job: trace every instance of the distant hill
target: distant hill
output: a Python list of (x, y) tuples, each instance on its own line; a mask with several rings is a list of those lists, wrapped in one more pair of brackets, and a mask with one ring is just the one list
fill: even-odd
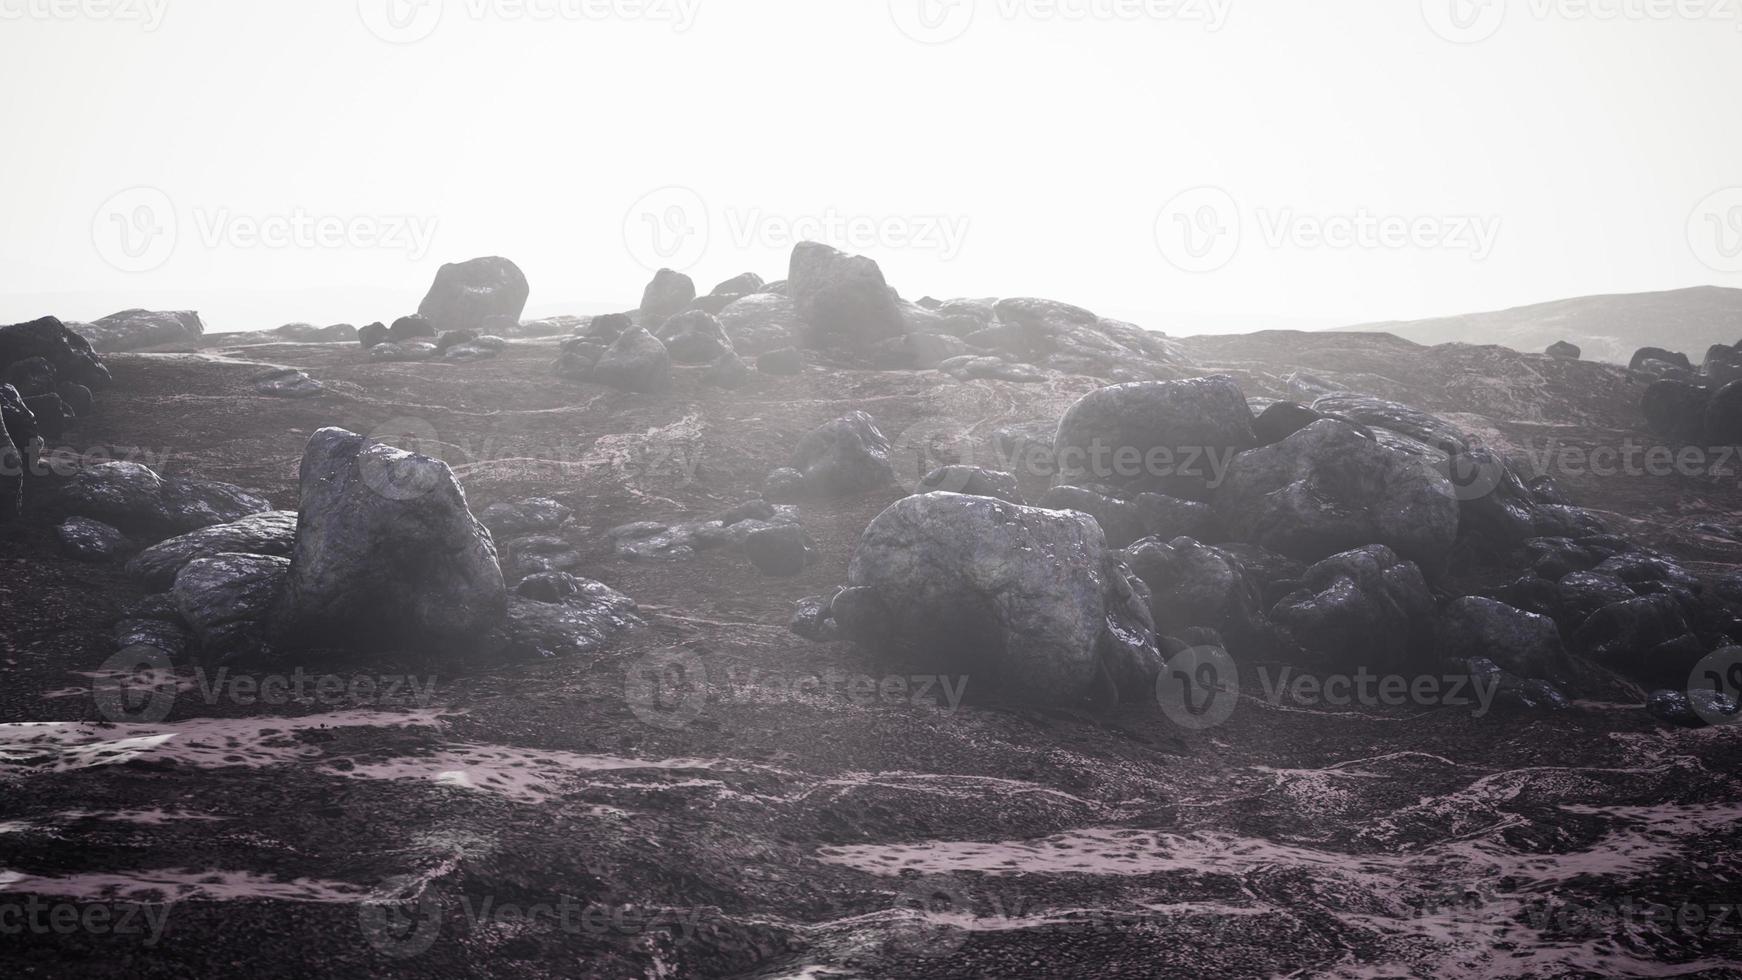
[(1698, 364), (1712, 344), (1735, 344), (1742, 336), (1742, 289), (1702, 286), (1670, 291), (1581, 297), (1499, 311), (1416, 321), (1400, 321), (1366, 324), (1348, 329), (1387, 332), (1415, 342), (1430, 345), (1448, 343), (1498, 344), (1524, 352), (1540, 353), (1551, 344), (1562, 339), (1581, 346), (1584, 358), (1625, 364), (1639, 347), (1656, 346), (1685, 352)]

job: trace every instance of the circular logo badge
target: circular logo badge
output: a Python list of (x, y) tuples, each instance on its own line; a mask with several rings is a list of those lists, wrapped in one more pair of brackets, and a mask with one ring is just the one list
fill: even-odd
[(100, 257), (112, 267), (125, 273), (143, 273), (158, 269), (170, 259), (178, 243), (178, 220), (174, 205), (167, 193), (155, 187), (136, 187), (118, 192), (102, 204), (93, 216), (91, 231), (93, 244)]
[(624, 217), (622, 232), (627, 252), (649, 272), (667, 268), (677, 271), (689, 269), (700, 261), (708, 250), (711, 229), (709, 209), (701, 195), (691, 188), (673, 185), (654, 190), (644, 195), (629, 208)]
[(1496, 34), (1503, 24), (1507, 13), (1507, 0), (1422, 0), (1422, 14), (1429, 28), (1438, 36), (1447, 41), (1460, 44), (1472, 44), (1487, 40)]
[(1742, 186), (1725, 188), (1707, 197), (1690, 214), (1687, 231), (1690, 247), (1697, 258), (1714, 271), (1725, 273), (1742, 273)]
[(357, 459), (363, 481), (373, 491), (386, 499), (402, 501), (419, 498), (432, 492), (443, 483), (443, 464), (439, 462), (438, 453), (442, 447), (434, 426), (425, 419), (399, 416), (373, 428), (366, 436), (366, 445)]
[(93, 696), (99, 714), (108, 722), (155, 724), (167, 719), (176, 701), (178, 680), (170, 654), (151, 646), (135, 645), (123, 649), (104, 661), (97, 672), (93, 684)]
[(436, 942), (442, 926), (442, 914), (439, 902), (423, 880), (410, 876), (399, 876), (386, 881), (358, 906), (359, 925), (369, 945), (384, 956), (395, 959), (408, 959), (426, 953)]
[(1242, 243), (1243, 229), (1239, 205), (1229, 192), (1219, 187), (1205, 186), (1181, 192), (1162, 206), (1155, 219), (1154, 230), (1155, 243), (1165, 259), (1176, 268), (1189, 273), (1207, 273), (1223, 268), (1234, 259)]
[(1742, 713), (1734, 710), (1742, 704), (1742, 647), (1725, 647), (1710, 654), (1698, 663), (1690, 676), (1687, 688), (1691, 707), (1698, 716), (1709, 725), (1728, 725), (1742, 720)]
[(900, 485), (910, 493), (948, 492), (959, 493), (965, 490), (972, 476), (968, 471), (956, 471), (944, 475), (936, 485), (924, 485), (925, 478), (941, 467), (957, 465), (972, 467), (976, 465), (976, 449), (971, 426), (945, 420), (922, 421), (903, 431), (891, 444), (889, 458)]
[(1156, 680), (1156, 698), (1165, 716), (1177, 725), (1188, 730), (1198, 731), (1218, 727), (1231, 716), (1239, 697), (1239, 682), (1237, 665), (1231, 656), (1221, 647), (1201, 646), (1187, 649), (1171, 657)]
[(976, 13), (976, 0), (888, 0), (891, 18), (899, 31), (912, 40), (929, 45), (944, 44), (958, 39), (972, 27)]
[(706, 668), (699, 655), (691, 651), (671, 649), (653, 652), (639, 658), (627, 667), (625, 679), (625, 697), (633, 714), (647, 725), (670, 730), (682, 729), (698, 718), (705, 709), (709, 694), (709, 683)]
[(905, 913), (891, 928), (888, 939), (889, 953), (901, 959), (931, 959), (947, 955), (959, 949), (969, 936), (968, 925), (975, 915), (970, 892), (962, 881), (954, 876), (933, 874), (907, 878), (896, 893), (896, 907)]
[(1483, 499), (1494, 493), (1506, 476), (1505, 464), (1496, 454), (1485, 450), (1435, 457), (1428, 460), (1427, 465), (1451, 484), (1454, 497), (1461, 502)]
[(444, 0), (358, 0), (359, 17), (366, 28), (380, 40), (394, 44), (412, 44), (426, 39), (436, 31), (442, 19), (445, 5)]

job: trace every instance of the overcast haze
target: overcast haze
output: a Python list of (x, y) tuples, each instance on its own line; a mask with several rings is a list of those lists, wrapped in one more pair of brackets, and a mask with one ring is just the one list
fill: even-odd
[(632, 305), (653, 264), (685, 265), (704, 288), (744, 270), (780, 276), (794, 236), (816, 237), (874, 256), (903, 295), (1046, 295), (1177, 332), (1351, 323), (1465, 313), (1585, 294), (1742, 283), (1742, 166), (1742, 35), (1733, 4), (1598, 3), (1590, 7), (1527, 2), (1453, 9), (1398, 0), (1017, 4), (666, 0), (553, 4), (450, 0), (445, 6), (209, 0), (0, 0), (0, 125), (11, 145), (0, 159), (7, 231), (0, 243), (0, 322), (51, 314), (83, 320), (129, 305), (201, 309), (211, 330), (255, 329), (292, 321), (364, 323), (412, 312), (441, 262), (499, 253), (523, 266), (534, 288), (529, 313)]

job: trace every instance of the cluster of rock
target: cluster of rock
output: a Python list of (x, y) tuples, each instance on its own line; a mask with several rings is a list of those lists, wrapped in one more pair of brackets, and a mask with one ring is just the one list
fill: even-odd
[(1647, 347), (1636, 353), (1629, 367), (1634, 376), (1649, 383), (1641, 400), (1641, 411), (1653, 433), (1678, 445), (1719, 446), (1742, 444), (1742, 341), (1735, 345), (1713, 345), (1697, 369), (1686, 355)]
[[(1509, 704), (1565, 707), (1590, 677), (1683, 689), (1698, 660), (1742, 637), (1742, 574), (1708, 587), (1672, 561), (1611, 534), (1596, 515), (1570, 505), (1549, 480), (1529, 481), (1447, 421), (1408, 406), (1350, 393), (1326, 394), (1310, 406), (1275, 402), (1256, 415), (1231, 378), (1122, 384), (1090, 393), (1065, 412), (1053, 439), (1054, 485), (1028, 507), (1012, 474), (960, 466), (942, 468), (873, 521), (859, 542), (845, 589), (801, 602), (791, 627), (808, 638), (852, 640), (944, 670), (971, 673), (1016, 696), (1056, 703), (1152, 697), (1157, 674), (1169, 654), (1197, 645), (1221, 646), (1244, 660), (1279, 661), (1339, 672), (1458, 673), (1489, 678)], [(863, 413), (818, 430), (825, 468), (796, 481), (811, 492), (862, 490), (888, 484), (886, 442)], [(1530, 573), (1492, 594), (1455, 594), (1455, 566), (1486, 560)], [(1652, 704), (1676, 704), (1667, 691)]]
[(375, 361), (415, 361), (439, 358), (464, 361), (494, 357), (507, 346), (506, 335), (524, 335), (520, 319), (530, 295), (529, 282), (517, 265), (504, 257), (488, 256), (442, 266), (416, 314), (399, 318), (390, 326), (376, 321), (355, 332), (355, 339)]
[(28, 464), (43, 450), (44, 440), (58, 437), (70, 422), (91, 409), (94, 403), (93, 389), (100, 390), (112, 383), (109, 371), (87, 341), (56, 318), (48, 317), (31, 322), (0, 327), (0, 522), (16, 519), (23, 507), (26, 481), (35, 468)]

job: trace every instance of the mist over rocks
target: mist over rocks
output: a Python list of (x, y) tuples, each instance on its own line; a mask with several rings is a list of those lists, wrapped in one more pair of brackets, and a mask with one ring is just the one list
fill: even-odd
[(1083, 397), (1064, 414), (1055, 439), (1054, 452), (1061, 478), (1081, 480), (1135, 493), (1153, 492), (1188, 500), (1208, 501), (1217, 471), (1232, 455), (1255, 446), (1250, 408), (1237, 383), (1225, 376), (1178, 381), (1138, 382), (1099, 389)]
[(106, 352), (124, 352), (159, 346), (199, 343), (207, 330), (198, 312), (191, 311), (152, 311), (141, 309), (129, 309), (110, 314), (93, 322), (70, 325), (95, 349)]
[(818, 348), (866, 349), (881, 341), (900, 337), (906, 332), (895, 292), (889, 287), (878, 264), (867, 257), (848, 254), (819, 242), (800, 242), (791, 254), (787, 286), (797, 315), (807, 327), (805, 345)]
[(441, 266), (429, 292), (418, 307), (418, 314), (426, 318), (437, 334), (448, 331), (481, 330), (491, 317), (502, 316), (518, 321), (523, 313), (530, 294), (530, 286), (524, 274), (511, 260), (497, 256), (489, 256)]

